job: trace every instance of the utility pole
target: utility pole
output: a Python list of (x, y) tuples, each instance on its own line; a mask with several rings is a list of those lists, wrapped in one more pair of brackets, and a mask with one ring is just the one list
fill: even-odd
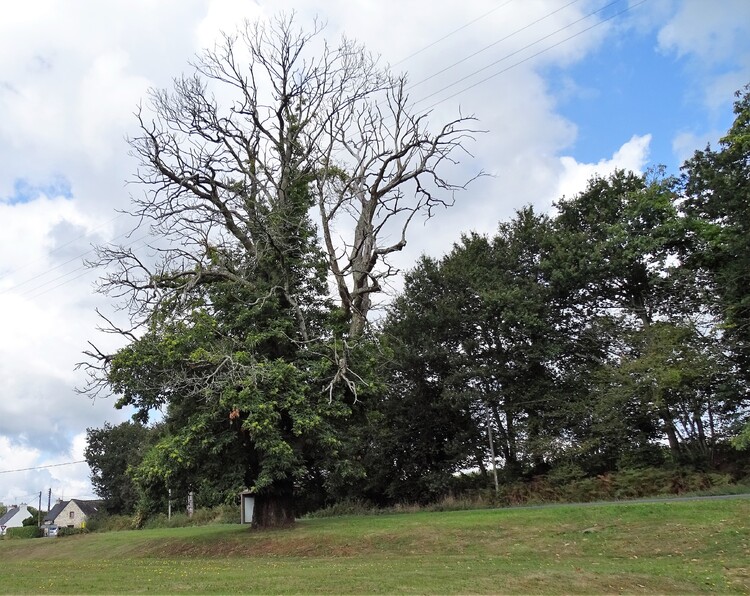
[(48, 506), (47, 513), (49, 513), (51, 509), (51, 488), (49, 488), (48, 491)]
[(168, 519), (172, 520), (171, 519), (171, 513), (172, 507), (171, 503), (172, 497), (172, 492), (171, 488), (169, 489), (168, 490)]
[(38, 527), (41, 527), (41, 508), (42, 496), (42, 492), (40, 489), (39, 493), (38, 512)]

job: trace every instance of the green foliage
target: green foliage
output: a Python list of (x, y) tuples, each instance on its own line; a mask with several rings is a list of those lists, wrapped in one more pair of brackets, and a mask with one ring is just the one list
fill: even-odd
[[(749, 153), (750, 87), (735, 104), (736, 121), (716, 152), (708, 148), (687, 162), (681, 182), (657, 169), (644, 175), (621, 171), (591, 179), (581, 194), (562, 198), (548, 217), (524, 207), (490, 237), (467, 233), (443, 259), (423, 258), (405, 276), (404, 290), (390, 306), (377, 340), (353, 332), (351, 304), (370, 305), (367, 289), (346, 307), (334, 308), (327, 294), (325, 255), (309, 217), (312, 185), (346, 185), (352, 177), (335, 165), (316, 173), (292, 171), (276, 195), (254, 194), (252, 186), (230, 180), (226, 189), (241, 197), (252, 216), (242, 222), (245, 244), (205, 244), (205, 265), (179, 295), (157, 302), (143, 331), (108, 362), (108, 384), (120, 397), (117, 407), (133, 407), (142, 424), (155, 409), (164, 412), (164, 421), (138, 451), (116, 448), (137, 425), (91, 431), (91, 445), (112, 441), (93, 461), (96, 481), (123, 501), (111, 510), (137, 511), (133, 525), (163, 524), (169, 488), (179, 500), (192, 490), (201, 509), (234, 502), (239, 491), (251, 487), (263, 512), (268, 499), (282, 503), (288, 520), (291, 495), (297, 497), (296, 514), (326, 506), (332, 511), (406, 503), (435, 504), (462, 487), (484, 495), (498, 466), (498, 497), (507, 501), (604, 498), (640, 495), (648, 482), (666, 492), (698, 489), (715, 481), (675, 475), (669, 466), (686, 465), (701, 473), (720, 465), (728, 437), (738, 449), (750, 446), (750, 430), (742, 431), (748, 394), (750, 347)], [(167, 284), (195, 272), (165, 271), (158, 282)], [(475, 468), (477, 477), (457, 479), (457, 472)], [(293, 155), (306, 150), (296, 140), (288, 148)], [(664, 467), (664, 477), (646, 471)], [(292, 137), (299, 123), (289, 120)]]
[[(31, 526), (37, 526), (39, 519), (37, 515), (37, 510), (29, 507), (29, 512), (33, 514), (21, 522), (24, 527)], [(43, 513), (42, 516), (43, 518)]]
[(58, 528), (57, 537), (63, 537), (84, 534), (88, 534), (90, 530), (86, 527), (87, 528), (71, 528), (62, 526)]
[(518, 212), (515, 220), (501, 225), (492, 240), (475, 234), (466, 235), (441, 262), (425, 258), (407, 275), (403, 294), (393, 303), (383, 334), (393, 354), (389, 390), (369, 419), (373, 440), (366, 466), (373, 485), (363, 495), (378, 502), (408, 500), (431, 502), (448, 492), (454, 472), (474, 465), (487, 472), (488, 419), (491, 426), (496, 454), (504, 463), (505, 473), (511, 477), (548, 454), (563, 415), (555, 400), (563, 388), (555, 383), (560, 371), (553, 368), (568, 351), (560, 315), (541, 259), (550, 222), (529, 208)]
[(577, 474), (585, 485), (589, 476), (627, 468), (683, 463), (705, 470), (715, 464), (716, 450), (742, 419), (744, 387), (732, 372), (721, 330), (706, 318), (710, 289), (681, 262), (690, 245), (690, 222), (682, 211), (677, 181), (657, 171), (644, 176), (618, 171), (608, 178), (593, 178), (582, 194), (559, 201), (554, 218), (539, 217), (530, 208), (518, 212), (512, 221), (501, 224), (494, 238), (468, 234), (440, 261), (425, 258), (407, 275), (403, 293), (394, 303), (383, 331), (394, 354), (389, 390), (368, 418), (371, 460), (365, 459), (371, 486), (357, 494), (380, 503), (406, 498), (429, 503), (448, 493), (453, 471), (474, 466), (488, 488), (490, 467), (489, 430), (500, 465), (500, 483), (551, 473), (552, 483), (565, 484)]
[(188, 516), (186, 513), (180, 512), (172, 515), (171, 520), (167, 515), (163, 514), (152, 516), (143, 524), (143, 529), (168, 528), (199, 526), (211, 524), (240, 524), (240, 510), (238, 505), (227, 505), (229, 504), (211, 508), (200, 508), (195, 510), (192, 516)]
[(689, 468), (679, 467), (642, 467), (622, 470), (596, 476), (586, 476), (582, 469), (573, 465), (559, 466), (554, 472), (544, 476), (538, 476), (526, 481), (519, 481), (503, 485), (498, 496), (499, 502), (506, 505), (516, 505), (569, 502), (578, 503), (597, 501), (606, 501), (689, 494), (734, 494), (736, 486), (729, 474), (698, 472)]
[(240, 510), (238, 504), (225, 504), (209, 508), (197, 508), (191, 518), (184, 512), (173, 512), (171, 519), (165, 514), (161, 513), (152, 515), (147, 517), (140, 514), (133, 516), (102, 514), (88, 520), (86, 530), (97, 533), (141, 529), (170, 528), (199, 526), (211, 524), (240, 524)]
[(683, 181), (686, 195), (685, 208), (688, 215), (692, 242), (686, 255), (686, 261), (697, 274), (707, 273), (709, 281), (715, 290), (713, 306), (723, 319), (723, 330), (738, 367), (738, 373), (746, 379), (750, 378), (750, 158), (750, 85), (738, 92), (734, 107), (735, 119), (729, 131), (720, 141), (718, 151), (709, 147), (696, 153), (683, 167), (684, 176)]
[(35, 525), (7, 528), (5, 536), (8, 539), (21, 539), (38, 538), (43, 535), (42, 530)]
[[(325, 470), (326, 482), (338, 482), (354, 472), (342, 460), (341, 421), (351, 414), (352, 403), (375, 390), (370, 381), (373, 363), (365, 340), (342, 342), (336, 316), (326, 297), (325, 272), (315, 233), (307, 215), (312, 202), (305, 182), (289, 188), (283, 199), (272, 203), (248, 226), (260, 226), (252, 233), (263, 245), (254, 258), (241, 252), (229, 254), (209, 246), (210, 256), (237, 271), (237, 280), (218, 280), (195, 287), (183, 304), (168, 304), (153, 313), (149, 330), (116, 353), (109, 365), (108, 383), (119, 396), (117, 407), (136, 407), (136, 419), (144, 423), (154, 408), (166, 412), (156, 439), (139, 453), (128, 452), (133, 459), (111, 462), (126, 485), (131, 479), (135, 488), (140, 527), (150, 515), (166, 511), (168, 489), (182, 498), (193, 490), (198, 508), (233, 502), (240, 490), (251, 487), (260, 498), (287, 498), (294, 493), (304, 494), (312, 477)], [(341, 357), (350, 358), (345, 370), (354, 371), (363, 388), (355, 396), (354, 387), (336, 381), (342, 365)], [(135, 501), (131, 496), (126, 506), (111, 509), (127, 511)], [(142, 427), (131, 425), (121, 429), (131, 433)], [(113, 429), (105, 429), (104, 434), (111, 438)]]
[(750, 445), (750, 424), (746, 424), (743, 428), (738, 434), (731, 439), (731, 443), (734, 448), (738, 450), (747, 450)]
[(91, 532), (98, 532), (121, 531), (133, 529), (133, 516), (118, 514), (109, 514), (105, 512), (101, 512), (87, 520), (86, 528)]
[(87, 445), (84, 451), (84, 456), (91, 470), (91, 482), (98, 496), (103, 499), (105, 508), (111, 513), (129, 514), (135, 510), (139, 497), (138, 491), (132, 479), (133, 470), (142, 462), (145, 453), (158, 438), (161, 430), (157, 427), (148, 427), (136, 422), (126, 422), (116, 426), (107, 423), (101, 428), (87, 428)]

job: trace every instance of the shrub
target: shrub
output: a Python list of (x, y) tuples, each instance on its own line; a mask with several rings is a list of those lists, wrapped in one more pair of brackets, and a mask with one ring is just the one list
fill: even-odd
[(57, 537), (62, 537), (81, 534), (85, 534), (90, 531), (86, 528), (79, 528), (59, 527), (57, 533)]
[(366, 501), (354, 499), (355, 500), (344, 500), (325, 507), (316, 511), (310, 512), (304, 516), (308, 518), (320, 518), (335, 517), (347, 515), (363, 515), (374, 514), (382, 512), (383, 510)]
[(43, 534), (42, 530), (36, 526), (24, 526), (22, 527), (18, 527), (8, 528), (6, 532), (6, 537), (9, 539), (24, 539), (41, 537)]
[(239, 506), (226, 504), (211, 508), (196, 509), (193, 516), (189, 517), (183, 512), (172, 513), (171, 519), (164, 513), (147, 515), (141, 511), (132, 516), (100, 514), (88, 521), (87, 525), (88, 531), (100, 532), (119, 531), (137, 529), (172, 528), (205, 525), (217, 523), (221, 524), (240, 523), (240, 513)]

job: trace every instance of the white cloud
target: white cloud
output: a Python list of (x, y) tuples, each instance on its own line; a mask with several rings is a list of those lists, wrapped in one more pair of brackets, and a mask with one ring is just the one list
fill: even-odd
[(77, 105), (80, 128), (79, 138), (87, 154), (89, 163), (100, 167), (116, 159), (120, 159), (126, 148), (121, 134), (132, 126), (135, 107), (151, 85), (149, 80), (141, 76), (130, 74), (131, 59), (127, 52), (121, 49), (114, 49), (97, 57), (81, 80)]
[(750, 3), (745, 0), (723, 0), (717, 3), (700, 0), (684, 0), (677, 4), (677, 9), (668, 22), (661, 27), (658, 33), (658, 42), (661, 49), (688, 60), (700, 81), (696, 88), (701, 89), (705, 103), (712, 110), (720, 109), (731, 101), (733, 92), (740, 88), (750, 80), (750, 37), (747, 32), (750, 21)]
[(580, 163), (570, 156), (564, 156), (559, 159), (563, 169), (553, 200), (564, 197), (572, 197), (585, 190), (588, 180), (595, 176), (605, 177), (618, 169), (629, 170), (636, 172), (642, 172), (648, 161), (649, 146), (652, 138), (650, 134), (641, 136), (635, 135), (617, 150), (610, 159), (603, 159), (596, 163)]
[(702, 150), (709, 144), (715, 147), (718, 140), (724, 133), (717, 131), (713, 131), (702, 135), (697, 135), (691, 132), (683, 132), (676, 135), (672, 142), (672, 150), (678, 160), (682, 163), (689, 158), (691, 158), (696, 150)]
[(744, 0), (723, 0), (718, 4), (697, 0), (684, 0), (678, 4), (676, 12), (671, 20), (661, 28), (658, 34), (659, 45), (663, 48), (676, 51), (680, 56), (695, 55), (705, 62), (719, 62), (732, 55), (736, 50), (738, 39), (747, 36), (747, 24), (750, 17), (750, 4)]
[(212, 48), (222, 33), (231, 34), (247, 20), (252, 21), (262, 16), (263, 10), (259, 4), (251, 0), (211, 0), (208, 4), (205, 15), (195, 28), (196, 48)]

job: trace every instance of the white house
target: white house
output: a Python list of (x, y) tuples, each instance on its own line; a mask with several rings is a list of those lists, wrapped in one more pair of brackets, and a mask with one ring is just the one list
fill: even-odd
[(23, 521), (28, 518), (33, 516), (29, 511), (27, 505), (22, 503), (20, 506), (13, 506), (9, 508), (4, 515), (0, 516), (0, 535), (4, 536), (8, 528), (19, 527), (23, 526)]

